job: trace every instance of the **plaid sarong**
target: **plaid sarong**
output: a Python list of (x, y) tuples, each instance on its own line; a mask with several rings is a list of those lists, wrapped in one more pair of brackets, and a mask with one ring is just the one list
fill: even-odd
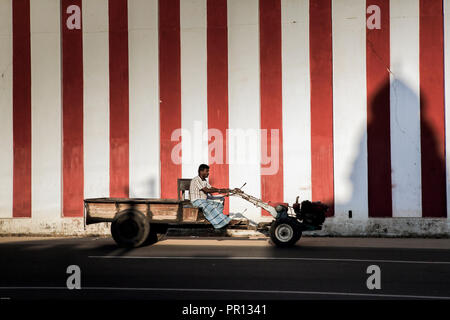
[(228, 216), (223, 213), (223, 208), (224, 210), (223, 204), (213, 200), (203, 199), (198, 199), (192, 202), (193, 206), (201, 208), (205, 217), (216, 229), (221, 228), (228, 224), (232, 220)]

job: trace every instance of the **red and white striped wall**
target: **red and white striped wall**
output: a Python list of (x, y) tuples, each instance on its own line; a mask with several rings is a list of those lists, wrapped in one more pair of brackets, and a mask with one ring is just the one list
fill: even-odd
[[(449, 127), (450, 67), (450, 0), (78, 0), (0, 0), (0, 218), (28, 218), (38, 221), (83, 217), (83, 198), (102, 197), (151, 197), (176, 198), (176, 179), (196, 176), (199, 163), (211, 164), (210, 184), (225, 187), (239, 187), (246, 182), (245, 191), (266, 201), (293, 203), (296, 197), (322, 201), (331, 205), (330, 216), (348, 218), (349, 210), (357, 221), (373, 218), (448, 218), (450, 181), (446, 149), (449, 139), (445, 129)], [(260, 220), (267, 214), (240, 199), (231, 198), (226, 212), (242, 212), (251, 219)], [(208, 135), (208, 130), (223, 135), (223, 141), (212, 148), (215, 139)], [(277, 170), (268, 170), (275, 162)], [(254, 160), (240, 163), (241, 158)]]

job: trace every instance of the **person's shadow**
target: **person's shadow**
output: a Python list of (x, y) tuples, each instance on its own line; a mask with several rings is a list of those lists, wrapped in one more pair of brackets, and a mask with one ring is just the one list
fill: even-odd
[(421, 117), (419, 113), (426, 114), (429, 107), (425, 98), (418, 96), (406, 83), (399, 79), (393, 79), (391, 83), (388, 81), (382, 85), (368, 105), (367, 112), (367, 130), (362, 133), (360, 140), (358, 153), (354, 161), (349, 179), (352, 187), (351, 197), (343, 203), (336, 201), (335, 208), (336, 214), (342, 217), (355, 218), (364, 217), (365, 203), (368, 203), (368, 212), (369, 218), (398, 216), (403, 217), (447, 217), (446, 192), (446, 173), (444, 140), (436, 135), (434, 126), (425, 117)]

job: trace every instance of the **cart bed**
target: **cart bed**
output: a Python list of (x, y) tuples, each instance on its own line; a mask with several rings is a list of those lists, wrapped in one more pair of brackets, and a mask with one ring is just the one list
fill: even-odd
[(189, 200), (164, 199), (138, 198), (93, 198), (84, 200), (85, 214), (85, 225), (102, 222), (112, 222), (115, 216), (121, 211), (132, 208), (146, 215), (150, 223), (171, 223), (182, 224), (186, 223), (193, 224), (209, 224), (200, 209), (192, 207)]

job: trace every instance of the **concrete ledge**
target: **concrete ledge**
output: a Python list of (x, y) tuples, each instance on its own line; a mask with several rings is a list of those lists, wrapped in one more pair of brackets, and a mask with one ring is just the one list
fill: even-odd
[[(373, 218), (365, 220), (352, 219), (337, 217), (327, 219), (321, 231), (317, 231), (305, 232), (304, 235), (315, 236), (352, 237), (419, 237), (442, 238), (450, 238), (450, 219), (420, 218)], [(82, 218), (62, 218), (50, 221), (46, 220), (39, 220), (27, 218), (9, 218), (7, 219), (0, 219), (0, 235), (15, 235), (76, 236), (91, 236), (110, 235), (110, 223), (105, 223), (94, 224), (84, 227)], [(188, 230), (177, 229), (170, 231), (172, 235), (185, 235), (191, 233), (201, 236), (219, 236), (211, 230)], [(227, 230), (225, 236), (238, 237), (261, 237), (262, 233), (251, 230)]]
[(444, 218), (372, 218), (364, 220), (358, 219), (351, 219), (339, 217), (333, 217), (326, 220), (322, 230), (307, 233), (316, 236), (358, 236), (381, 237), (417, 237), (450, 238), (450, 219)]
[(54, 220), (39, 220), (28, 218), (11, 218), (7, 219), (0, 219), (0, 234), (23, 235), (38, 235), (57, 236), (61, 235), (66, 236), (83, 236), (110, 235), (110, 223), (100, 223), (87, 226), (85, 231), (84, 226), (84, 222), (83, 218), (62, 218)]

